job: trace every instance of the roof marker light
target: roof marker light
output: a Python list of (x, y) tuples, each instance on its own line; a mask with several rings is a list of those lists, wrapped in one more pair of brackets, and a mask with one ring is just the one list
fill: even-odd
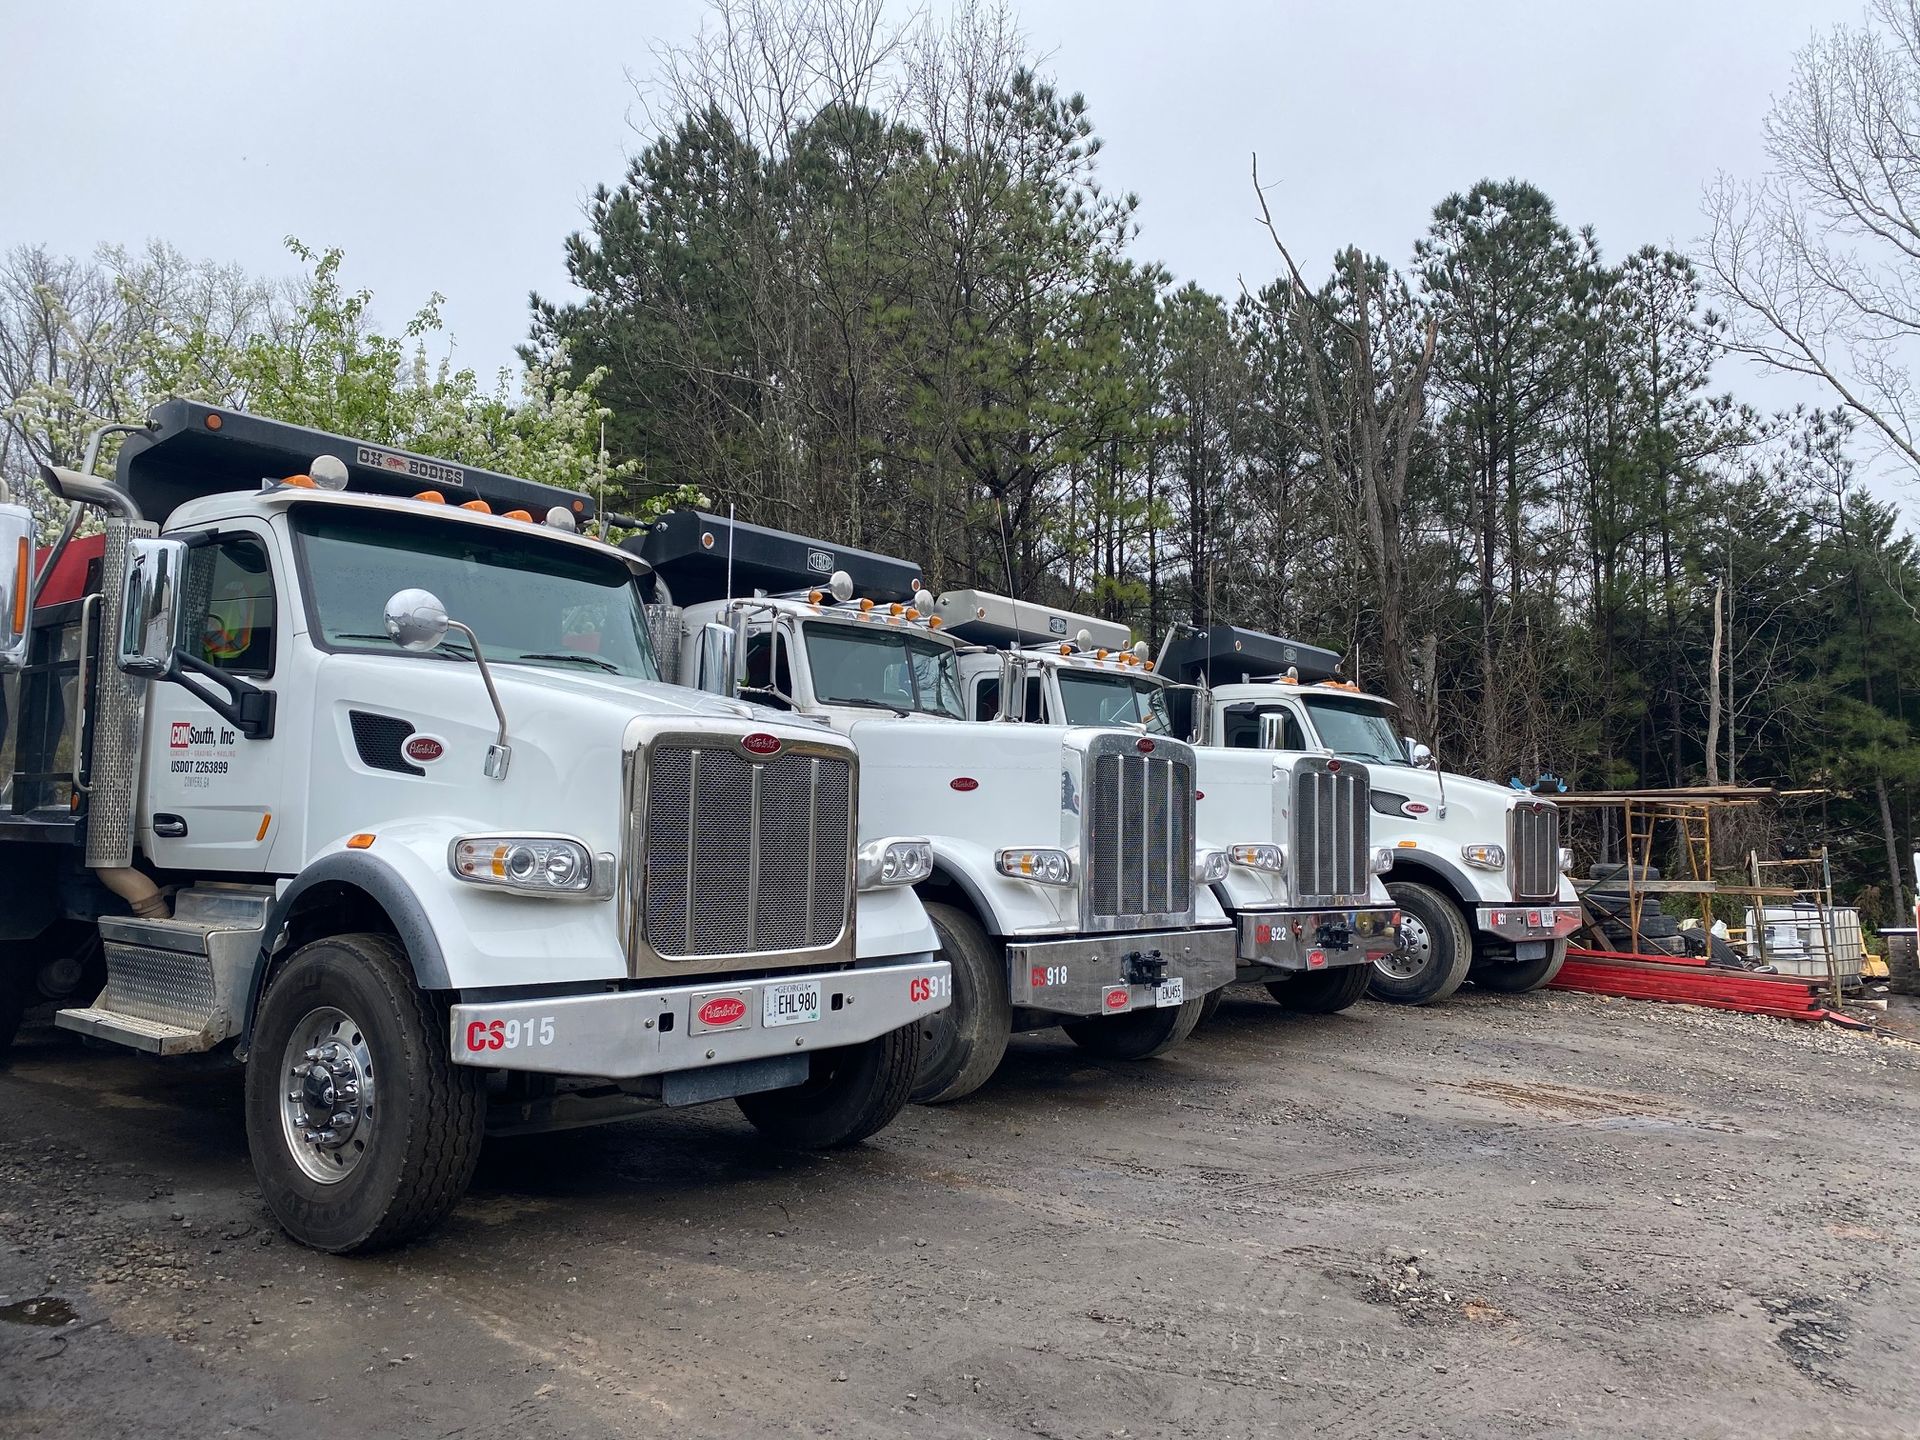
[(942, 627), (943, 621), (941, 617), (937, 615), (932, 615), (927, 622), (929, 630), (936, 630)]
[(862, 613), (871, 612), (874, 608), (875, 602), (870, 598), (862, 598), (859, 603), (859, 608)]
[(434, 504), (446, 504), (445, 496), (440, 492), (435, 490), (427, 490), (417, 493), (412, 497), (415, 501)]
[(343, 491), (348, 487), (349, 479), (348, 466), (335, 455), (324, 454), (315, 457), (308, 472), (315, 486), (321, 489), (334, 492)]
[(532, 524), (532, 515), (524, 509), (513, 509), (503, 513), (503, 518)]
[(482, 514), (493, 514), (491, 507), (486, 501), (477, 499), (461, 503), (460, 508)]
[(282, 478), (279, 483), (280, 488), (319, 489), (311, 476), (306, 474), (294, 474)]

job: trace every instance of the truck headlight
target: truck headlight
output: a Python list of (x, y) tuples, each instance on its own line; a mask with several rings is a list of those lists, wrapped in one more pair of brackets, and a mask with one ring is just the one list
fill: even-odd
[(1394, 862), (1394, 852), (1392, 847), (1377, 846), (1370, 849), (1368, 867), (1371, 874), (1380, 875), (1387, 873), (1392, 869)]
[(1196, 885), (1210, 885), (1225, 880), (1229, 869), (1229, 852), (1221, 849), (1198, 849), (1195, 854), (1193, 880)]
[(1229, 865), (1249, 869), (1261, 870), (1284, 874), (1286, 869), (1285, 851), (1277, 844), (1256, 843), (1231, 846), (1226, 853)]
[(863, 844), (857, 854), (856, 875), (858, 888), (864, 891), (885, 887), (912, 885), (931, 875), (933, 858), (931, 842), (923, 837), (876, 839)]
[(1503, 846), (1496, 844), (1469, 844), (1461, 847), (1462, 858), (1468, 864), (1482, 869), (1493, 870), (1505, 869), (1506, 857)]
[(1558, 852), (1558, 862), (1560, 871), (1564, 874), (1571, 874), (1575, 864), (1575, 858), (1573, 850), (1569, 847), (1561, 847)]
[(512, 835), (483, 834), (456, 837), (449, 849), (449, 868), (456, 878), (468, 882), (499, 887), (526, 894), (565, 897), (605, 898), (611, 894), (614, 860), (610, 854), (595, 855), (582, 840), (556, 835)]
[(1051, 848), (1000, 850), (996, 856), (996, 868), (1005, 875), (1046, 884), (1065, 886), (1072, 883), (1073, 869), (1071, 858), (1065, 850)]

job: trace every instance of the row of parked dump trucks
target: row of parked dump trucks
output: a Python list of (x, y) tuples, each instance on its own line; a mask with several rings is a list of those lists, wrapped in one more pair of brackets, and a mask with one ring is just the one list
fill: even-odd
[(1234, 981), (1263, 983), (1285, 1007), (1331, 1013), (1373, 993), (1420, 1004), (1474, 982), (1517, 992), (1551, 979), (1578, 917), (1551, 802), (1442, 772), (1395, 727), (1392, 707), (1340, 679), (1331, 653), (1236, 627), (1177, 630), (1151, 659), (1122, 625), (978, 591), (929, 594), (913, 563), (681, 510), (612, 546), (580, 532), (597, 517), (592, 497), (190, 402), (170, 401), (124, 431), (112, 480), (84, 467), (43, 472), (69, 512), (50, 546), (22, 506), (0, 508), (0, 1047), (30, 1006), (52, 1003), (58, 1026), (162, 1057), (225, 1050), (244, 1066), (247, 1138), (266, 1201), (291, 1236), (332, 1252), (389, 1245), (429, 1230), (459, 1201), (485, 1133), (534, 1130), (728, 1098), (777, 1144), (832, 1148), (874, 1134), (911, 1101), (958, 1101), (991, 1076), (1014, 1032), (1057, 1026), (1094, 1055), (1145, 1060), (1185, 1040)]

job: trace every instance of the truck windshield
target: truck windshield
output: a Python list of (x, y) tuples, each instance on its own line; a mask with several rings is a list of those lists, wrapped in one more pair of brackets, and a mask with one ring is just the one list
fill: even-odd
[(1410, 763), (1387, 715), (1376, 702), (1360, 698), (1338, 698), (1321, 695), (1308, 695), (1303, 698), (1323, 745), (1338, 755), (1371, 763), (1405, 766)]
[(1117, 673), (1090, 673), (1061, 668), (1056, 672), (1067, 725), (1141, 725), (1150, 733), (1171, 735), (1172, 731), (1163, 685)]
[(814, 695), (819, 703), (876, 706), (958, 719), (965, 718), (955, 653), (950, 645), (896, 629), (831, 623), (808, 623), (803, 627)]
[[(630, 569), (610, 553), (603, 557), (583, 548), (425, 515), (302, 504), (292, 514), (314, 633), (328, 648), (390, 653), (400, 649), (385, 633), (384, 610), (387, 599), (398, 590), (423, 587), (441, 600), (450, 616), (474, 629), (490, 662), (598, 670), (648, 680), (659, 678), (640, 600)], [(468, 654), (466, 638), (453, 631), (438, 654)]]

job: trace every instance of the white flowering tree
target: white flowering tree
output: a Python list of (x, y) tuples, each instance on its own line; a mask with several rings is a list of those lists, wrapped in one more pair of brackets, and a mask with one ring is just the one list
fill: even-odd
[(518, 377), (502, 368), (487, 387), (472, 368), (455, 368), (445, 352), (439, 294), (432, 296), (394, 336), (374, 327), (370, 292), (343, 284), (343, 252), (287, 240), (302, 272), (275, 285), (233, 268), (189, 261), (161, 243), (137, 254), (105, 247), (88, 262), (61, 259), (35, 247), (15, 250), (0, 265), (0, 479), (46, 518), (57, 508), (35, 478), (39, 463), (78, 464), (91, 431), (108, 422), (138, 419), (162, 399), (190, 398), (603, 496), (609, 509), (647, 517), (676, 504), (705, 502), (691, 487), (649, 496), (634, 463), (610, 464), (599, 439), (607, 412), (594, 398), (603, 370), (571, 378), (563, 355), (546, 356)]

